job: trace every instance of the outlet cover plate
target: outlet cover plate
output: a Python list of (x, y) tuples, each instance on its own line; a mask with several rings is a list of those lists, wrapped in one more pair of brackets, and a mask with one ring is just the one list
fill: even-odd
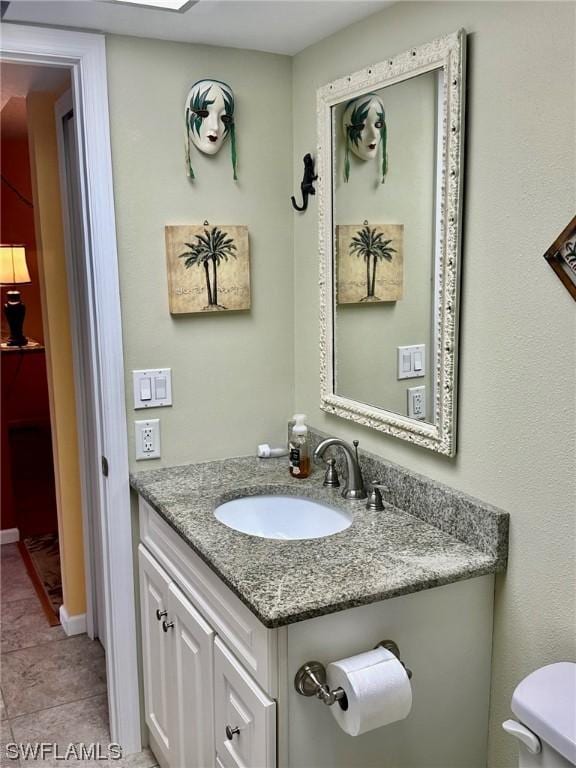
[(408, 417), (414, 419), (421, 420), (425, 420), (426, 416), (426, 386), (419, 386), (417, 387), (412, 387), (407, 389), (408, 407)]
[(135, 454), (136, 460), (143, 460), (160, 458), (160, 419), (150, 419), (148, 420), (138, 420), (134, 422), (135, 428)]

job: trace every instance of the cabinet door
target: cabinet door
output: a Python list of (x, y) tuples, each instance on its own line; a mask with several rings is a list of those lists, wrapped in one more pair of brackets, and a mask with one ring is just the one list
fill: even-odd
[(166, 761), (170, 763), (170, 742), (168, 730), (169, 720), (169, 669), (173, 646), (171, 633), (163, 630), (163, 622), (169, 618), (163, 614), (168, 608), (168, 597), (170, 578), (143, 546), (139, 544), (139, 561), (141, 608), (143, 667), (145, 702), (145, 719), (157, 747), (161, 750)]
[(215, 763), (214, 737), (213, 674), (213, 650), (214, 632), (190, 602), (175, 585), (171, 583), (169, 591), (169, 616), (174, 625), (171, 631), (174, 641), (174, 653), (171, 666), (171, 687), (170, 707), (172, 731), (171, 749), (172, 757), (171, 761), (174, 768), (213, 768)]
[(267, 696), (221, 641), (216, 636), (214, 644), (215, 739), (218, 764), (224, 768), (274, 768), (276, 761), (276, 703)]

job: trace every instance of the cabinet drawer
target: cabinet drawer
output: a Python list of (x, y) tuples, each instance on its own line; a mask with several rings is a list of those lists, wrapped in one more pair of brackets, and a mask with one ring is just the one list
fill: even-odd
[(209, 623), (224, 640), (228, 646), (256, 680), (272, 696), (277, 696), (277, 631), (267, 629), (202, 560), (152, 508), (141, 496), (139, 502), (141, 540), (169, 573), (177, 584)]
[[(220, 640), (216, 637), (214, 647), (215, 739), (217, 763), (225, 768), (274, 768), (276, 764), (276, 703), (265, 694)], [(228, 728), (239, 730), (231, 736), (226, 732)]]

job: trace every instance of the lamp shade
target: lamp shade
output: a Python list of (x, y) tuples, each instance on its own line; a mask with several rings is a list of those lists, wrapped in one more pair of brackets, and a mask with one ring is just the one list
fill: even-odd
[(4, 285), (25, 284), (31, 282), (30, 276), (27, 265), (24, 246), (20, 245), (0, 245), (0, 283)]

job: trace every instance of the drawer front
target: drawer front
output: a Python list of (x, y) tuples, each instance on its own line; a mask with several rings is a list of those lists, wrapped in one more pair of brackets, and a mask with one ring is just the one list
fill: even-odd
[(228, 646), (261, 686), (274, 698), (277, 694), (277, 631), (267, 629), (202, 560), (170, 527), (141, 496), (139, 500), (140, 518), (140, 539), (170, 574), (174, 580), (208, 622), (225, 641)]
[[(214, 649), (215, 738), (217, 762), (225, 768), (276, 768), (276, 703), (265, 694), (220, 640), (216, 637)], [(227, 729), (238, 729), (237, 733), (233, 731), (227, 733)]]

